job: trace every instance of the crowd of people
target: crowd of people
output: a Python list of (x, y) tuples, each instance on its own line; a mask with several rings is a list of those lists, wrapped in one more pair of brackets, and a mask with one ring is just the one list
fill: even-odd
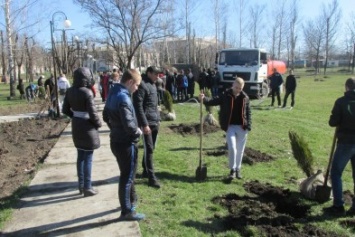
[[(148, 186), (159, 189), (161, 185), (155, 171), (154, 164), (154, 151), (157, 145), (160, 122), (159, 104), (163, 101), (163, 93), (166, 89), (177, 102), (186, 101), (194, 97), (195, 82), (199, 83), (200, 94), (195, 98), (207, 106), (220, 106), (219, 120), (221, 129), (225, 131), (228, 148), (229, 166), (228, 179), (242, 179), (241, 171), (243, 155), (248, 135), (251, 130), (252, 120), (250, 102), (249, 97), (243, 90), (245, 84), (243, 78), (237, 77), (230, 88), (222, 92), (218, 86), (218, 71), (201, 69), (197, 81), (191, 69), (177, 71), (163, 70), (151, 65), (142, 76), (136, 69), (125, 70), (117, 69), (110, 73), (104, 72), (99, 75), (99, 88), (102, 100), (105, 104), (102, 114), (103, 120), (108, 126), (110, 130), (110, 148), (116, 159), (120, 172), (120, 181), (118, 190), (121, 207), (121, 220), (144, 220), (145, 215), (136, 211), (137, 205), (137, 195), (135, 189), (135, 180), (138, 163), (138, 143), (141, 138), (143, 143), (142, 171), (142, 177), (147, 179)], [(78, 191), (86, 197), (95, 195), (99, 192), (92, 187), (91, 173), (94, 150), (100, 147), (99, 129), (102, 125), (99, 114), (94, 103), (95, 91), (93, 87), (94, 76), (88, 68), (78, 68), (73, 72), (74, 79), (72, 87), (63, 73), (58, 79), (59, 98), (63, 113), (72, 119), (72, 134), (74, 145), (77, 150), (77, 165)], [(334, 197), (333, 206), (325, 210), (338, 214), (345, 213), (341, 177), (346, 165), (350, 160), (355, 173), (355, 151), (354, 147), (355, 135), (353, 128), (355, 121), (355, 110), (353, 101), (355, 97), (355, 79), (351, 78), (345, 82), (345, 95), (336, 101), (329, 120), (329, 126), (337, 127), (336, 134), (338, 140), (331, 171), (332, 186)], [(273, 73), (269, 78), (271, 93), (271, 106), (274, 105), (276, 95), (278, 107), (281, 107), (280, 90), (284, 82), (281, 74), (274, 68)], [(291, 110), (295, 104), (296, 79), (291, 69), (285, 83), (285, 95), (282, 106), (286, 107), (288, 97), (291, 95)], [(54, 85), (54, 78), (50, 77), (44, 83), (42, 75), (38, 81), (37, 87), (48, 88), (49, 95), (53, 95)], [(19, 87), (27, 96), (31, 96), (31, 91), (40, 90), (31, 84), (27, 88), (23, 88), (23, 82), (20, 80)], [(355, 215), (355, 205), (348, 212), (348, 214)], [(211, 91), (211, 96), (206, 96), (207, 89)]]
[[(144, 214), (136, 212), (137, 204), (137, 195), (134, 186), (138, 162), (138, 151), (137, 144), (141, 137), (143, 142), (142, 177), (148, 180), (148, 186), (159, 189), (161, 185), (154, 169), (154, 152), (157, 142), (160, 124), (160, 113), (158, 107), (161, 99), (160, 90), (165, 90), (171, 76), (175, 78), (170, 90), (176, 90), (176, 101), (184, 101), (194, 96), (188, 86), (194, 78), (191, 70), (175, 72), (175, 76), (167, 70), (163, 72), (155, 66), (147, 67), (146, 73), (142, 75), (136, 70), (132, 69), (127, 70), (123, 73), (119, 70), (109, 73), (101, 73), (99, 83), (102, 100), (105, 104), (102, 115), (110, 130), (110, 148), (117, 161), (120, 172), (120, 181), (118, 190), (120, 203), (122, 208), (120, 220), (141, 220), (145, 218)], [(74, 81), (72, 86), (66, 90), (63, 105), (63, 113), (72, 119), (72, 135), (74, 144), (77, 149), (77, 164), (78, 186), (79, 192), (86, 197), (95, 195), (99, 192), (92, 187), (91, 174), (92, 163), (94, 150), (100, 147), (99, 129), (102, 125), (94, 103), (94, 93), (90, 87), (93, 76), (87, 68), (78, 68), (74, 73)], [(227, 132), (230, 171), (228, 178), (241, 178), (241, 164), (247, 135), (251, 128), (251, 116), (248, 96), (243, 91), (244, 82), (241, 78), (237, 78), (231, 89), (219, 97), (218, 94), (212, 98), (205, 97), (202, 92), (198, 98), (201, 102), (211, 105), (220, 105), (225, 114), (224, 118), (231, 118), (231, 120), (224, 119), (223, 130)], [(203, 78), (203, 83), (199, 83), (201, 89), (207, 90), (208, 75), (206, 71)], [(184, 86), (178, 87), (179, 82)]]

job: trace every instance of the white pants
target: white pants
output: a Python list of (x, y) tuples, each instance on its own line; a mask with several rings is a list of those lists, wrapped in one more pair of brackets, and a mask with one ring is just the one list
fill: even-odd
[(232, 169), (236, 170), (240, 170), (243, 156), (246, 143), (247, 140), (248, 130), (244, 130), (241, 125), (229, 125), (226, 136), (227, 140), (228, 148), (229, 164), (229, 168)]
[(65, 95), (59, 95), (59, 104), (58, 102), (60, 110), (61, 112), (62, 110), (63, 103), (64, 101)]

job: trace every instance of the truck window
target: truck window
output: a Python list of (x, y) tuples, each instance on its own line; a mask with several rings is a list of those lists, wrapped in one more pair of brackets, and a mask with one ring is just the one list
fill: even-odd
[(263, 52), (261, 52), (260, 55), (260, 59), (261, 63), (266, 64), (267, 62), (267, 53)]
[(252, 50), (254, 51), (229, 51), (221, 52), (220, 61), (219, 60), (219, 65), (238, 65), (242, 66), (247, 65), (258, 65), (259, 63), (258, 51)]

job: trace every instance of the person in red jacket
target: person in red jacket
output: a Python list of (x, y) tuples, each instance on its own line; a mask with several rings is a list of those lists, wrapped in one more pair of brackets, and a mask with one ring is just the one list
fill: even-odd
[(103, 72), (103, 73), (100, 78), (100, 84), (102, 92), (101, 97), (102, 95), (102, 101), (105, 102), (107, 98), (108, 94), (109, 86), (109, 74), (108, 76), (107, 72)]

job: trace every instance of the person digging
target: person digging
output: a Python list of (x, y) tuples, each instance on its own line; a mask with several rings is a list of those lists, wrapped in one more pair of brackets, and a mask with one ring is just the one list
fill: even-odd
[(220, 105), (219, 123), (221, 127), (226, 133), (228, 148), (229, 164), (230, 172), (228, 178), (231, 179), (237, 178), (242, 179), (241, 170), (241, 166), (248, 133), (251, 129), (251, 114), (249, 98), (243, 90), (244, 84), (244, 79), (237, 77), (233, 83), (232, 88), (228, 89), (224, 94), (211, 98), (205, 97), (204, 93), (200, 94), (199, 98), (205, 105), (212, 106)]
[(324, 212), (333, 215), (341, 216), (345, 214), (351, 216), (355, 216), (355, 196), (352, 201), (352, 206), (346, 213), (344, 206), (342, 182), (342, 174), (348, 162), (351, 161), (353, 182), (355, 186), (355, 131), (354, 127), (355, 123), (355, 78), (348, 78), (345, 83), (345, 91), (344, 95), (336, 100), (330, 115), (329, 124), (332, 127), (337, 127), (336, 133), (337, 143), (331, 168), (331, 177), (333, 197), (333, 205), (324, 209)]

